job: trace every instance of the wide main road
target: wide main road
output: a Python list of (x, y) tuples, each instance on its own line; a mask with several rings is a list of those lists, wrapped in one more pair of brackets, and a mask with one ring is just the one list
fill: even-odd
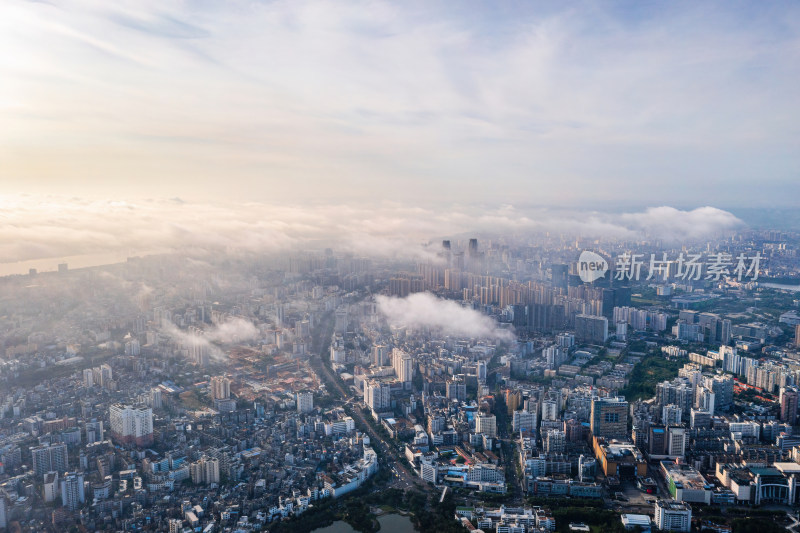
[(371, 445), (383, 457), (389, 461), (393, 461), (391, 468), (398, 478), (397, 487), (406, 490), (413, 488), (428, 490), (429, 486), (406, 468), (402, 457), (391, 441), (386, 440), (373, 428), (374, 420), (366, 418), (360, 408), (359, 399), (343, 386), (339, 378), (335, 374), (329, 364), (330, 360), (322, 354), (329, 353), (331, 338), (333, 332), (334, 320), (334, 313), (328, 313), (321, 319), (317, 334), (312, 339), (312, 352), (310, 360), (311, 365), (326, 384), (329, 393), (337, 397), (342, 402), (345, 409), (366, 431), (370, 438)]

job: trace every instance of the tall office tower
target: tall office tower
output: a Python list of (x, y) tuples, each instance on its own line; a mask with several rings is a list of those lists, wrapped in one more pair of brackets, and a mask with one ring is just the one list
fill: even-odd
[(449, 268), (452, 263), (452, 257), (451, 240), (442, 240), (442, 249), (440, 254), (444, 261), (444, 268)]
[(488, 415), (480, 414), (475, 417), (475, 423), (476, 427), (475, 432), (477, 434), (482, 434), (489, 438), (497, 438), (496, 419), (496, 415)]
[(608, 338), (608, 318), (601, 316), (578, 314), (575, 319), (575, 338), (576, 342), (583, 343), (604, 344)]
[(83, 473), (68, 473), (61, 482), (61, 493), (63, 506), (72, 511), (78, 510), (85, 501), (84, 478)]
[(468, 249), (468, 254), (469, 256), (473, 256), (477, 255), (478, 251), (478, 241), (476, 238), (472, 238), (469, 240)]
[(68, 469), (68, 456), (67, 445), (62, 443), (57, 444), (47, 444), (35, 447), (30, 449), (32, 457), (33, 469), (37, 479), (50, 471), (63, 472)]
[(667, 446), (666, 427), (659, 425), (653, 425), (648, 428), (648, 453), (651, 455), (665, 455)]
[(795, 329), (795, 346), (800, 349), (800, 324), (798, 324)]
[(795, 386), (782, 388), (780, 392), (780, 420), (794, 426), (797, 422), (798, 404), (798, 390)]
[(212, 399), (226, 399), (230, 398), (230, 390), (231, 380), (226, 376), (216, 376), (211, 378), (210, 385)]
[(591, 422), (590, 426), (592, 435), (600, 437), (619, 438), (626, 438), (628, 435), (627, 423), (628, 419), (628, 402), (621, 397), (610, 397), (608, 398), (596, 398), (592, 400), (591, 407)]
[(296, 396), (297, 413), (307, 413), (312, 411), (314, 407), (313, 404), (313, 396), (312, 392), (299, 392)]
[(375, 380), (367, 380), (364, 385), (365, 389), (365, 403), (373, 410), (377, 412), (383, 411), (391, 407), (391, 390), (389, 385)]
[(134, 444), (139, 447), (150, 446), (153, 442), (153, 422), (152, 409), (148, 407), (136, 407), (119, 404), (114, 404), (109, 409), (109, 415), (111, 430), (111, 434), (115, 441), (121, 444)]
[(704, 382), (704, 386), (712, 391), (715, 396), (714, 403), (716, 412), (726, 412), (730, 410), (733, 405), (733, 388), (734, 382), (732, 376), (717, 375), (713, 376), (706, 376)]
[(413, 360), (410, 354), (396, 348), (395, 348), (392, 355), (393, 365), (398, 381), (404, 382), (410, 382), (413, 378)]
[(84, 386), (89, 387), (93, 386), (94, 384), (94, 374), (91, 368), (87, 369), (83, 369), (83, 378)]
[(667, 455), (675, 457), (683, 457), (685, 453), (686, 437), (686, 431), (684, 427), (680, 426), (672, 426), (667, 428)]

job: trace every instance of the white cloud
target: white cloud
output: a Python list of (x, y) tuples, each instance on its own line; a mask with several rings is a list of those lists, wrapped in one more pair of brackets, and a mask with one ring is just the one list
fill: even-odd
[(744, 227), (743, 223), (729, 212), (709, 207), (686, 211), (664, 206), (633, 213), (609, 213), (518, 209), (508, 205), (497, 208), (454, 206), (450, 210), (407, 207), (397, 204), (356, 207), (341, 205), (300, 206), (256, 203), (236, 204), (200, 204), (157, 200), (131, 201), (93, 201), (71, 198), (26, 196), (22, 197), (0, 197), (0, 263), (5, 263), (96, 254), (116, 254), (117, 260), (129, 256), (161, 252), (181, 252), (197, 256), (210, 251), (227, 253), (248, 252), (266, 253), (329, 246), (360, 255), (404, 259), (433, 259), (438, 245), (435, 239), (463, 236), (470, 233), (524, 237), (546, 232), (606, 239), (632, 239), (656, 238), (672, 241), (694, 241)]
[(177, 343), (187, 347), (194, 346), (205, 346), (208, 351), (210, 357), (220, 360), (225, 358), (225, 354), (218, 344), (231, 344), (250, 341), (258, 337), (259, 331), (252, 322), (238, 317), (233, 317), (219, 325), (203, 330), (201, 335), (188, 330), (183, 330), (170, 323), (163, 328), (164, 332)]
[(511, 331), (500, 329), (493, 319), (473, 309), (464, 307), (453, 301), (438, 298), (429, 293), (414, 293), (405, 298), (397, 298), (380, 295), (376, 296), (376, 300), (379, 310), (391, 325), (402, 326), (413, 328), (428, 328), (446, 335), (469, 338), (489, 338), (504, 341), (511, 341), (515, 338)]

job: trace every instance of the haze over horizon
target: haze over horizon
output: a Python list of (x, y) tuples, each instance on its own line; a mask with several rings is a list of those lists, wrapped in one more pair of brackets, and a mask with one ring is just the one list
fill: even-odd
[(755, 4), (743, 2), (636, 4), (586, 1), (568, 6), (540, 3), (488, 6), (477, 3), (302, 2), (234, 3), (135, 2), (6, 2), (0, 5), (0, 73), (0, 162), (4, 193), (51, 194), (118, 201), (179, 196), (193, 202), (323, 203), (357, 205), (390, 201), (412, 206), (484, 203), (603, 209), (618, 205), (629, 211), (665, 205), (696, 207), (796, 207), (800, 192), (796, 86), (800, 86), (800, 6), (790, 2)]

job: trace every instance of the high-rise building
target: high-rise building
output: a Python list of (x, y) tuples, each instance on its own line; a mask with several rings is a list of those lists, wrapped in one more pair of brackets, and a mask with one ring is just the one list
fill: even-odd
[(497, 438), (496, 419), (496, 415), (488, 415), (480, 414), (475, 417), (475, 434), (482, 434), (489, 438)]
[(91, 368), (88, 368), (83, 370), (83, 378), (84, 386), (88, 387), (92, 387), (94, 384), (94, 374)]
[(30, 449), (32, 457), (33, 470), (37, 478), (41, 478), (45, 474), (52, 471), (63, 472), (68, 469), (68, 456), (67, 445), (62, 443), (48, 444), (35, 447)]
[(712, 391), (715, 395), (714, 404), (715, 411), (726, 412), (730, 410), (733, 405), (733, 388), (734, 382), (732, 376), (718, 375), (713, 376), (706, 376), (704, 382), (704, 386)]
[(371, 362), (372, 362), (373, 366), (386, 366), (388, 361), (389, 351), (387, 346), (378, 344), (378, 345), (373, 346)]
[(667, 455), (674, 457), (683, 457), (685, 453), (686, 439), (686, 431), (684, 427), (680, 426), (672, 426), (667, 428)]
[(47, 503), (54, 502), (59, 493), (59, 481), (57, 472), (49, 472), (44, 475), (42, 494), (43, 500)]
[(479, 383), (485, 383), (487, 378), (487, 366), (485, 361), (478, 361), (476, 365), (476, 373)]
[(374, 412), (381, 412), (391, 408), (391, 390), (389, 385), (376, 380), (367, 380), (364, 384), (365, 397), (364, 400), (367, 406), (369, 406)]
[(7, 528), (8, 524), (8, 507), (9, 509), (8, 497), (5, 491), (0, 487), (0, 529)]
[(348, 311), (346, 307), (342, 307), (337, 309), (335, 313), (335, 332), (341, 335), (346, 335), (349, 323), (348, 322)]
[(566, 293), (567, 289), (569, 266), (566, 264), (552, 264), (551, 267), (551, 280), (553, 287), (560, 288)]
[(210, 382), (210, 386), (212, 399), (226, 399), (230, 398), (230, 390), (231, 380), (226, 376), (216, 376), (211, 378)]
[(798, 389), (793, 386), (782, 388), (780, 392), (780, 420), (794, 426), (797, 420), (798, 408)]
[(448, 381), (445, 386), (446, 397), (451, 400), (464, 401), (466, 400), (466, 384), (461, 381)]
[(690, 425), (691, 429), (706, 429), (711, 427), (712, 419), (712, 415), (709, 411), (702, 409), (692, 409), (690, 417)]
[(311, 412), (314, 408), (313, 403), (313, 392), (298, 392), (296, 398), (297, 412), (302, 414)]
[(115, 441), (121, 444), (134, 444), (139, 447), (150, 446), (153, 442), (153, 422), (152, 409), (148, 407), (137, 407), (119, 404), (114, 404), (109, 409), (109, 415), (111, 430), (111, 434)]
[(621, 397), (611, 397), (607, 398), (596, 398), (592, 400), (591, 407), (591, 419), (590, 427), (593, 436), (615, 438), (625, 438), (628, 434), (627, 424), (628, 418), (628, 402)]
[(680, 425), (682, 420), (682, 409), (678, 406), (673, 404), (662, 406), (662, 423), (667, 426), (672, 425)]
[(690, 411), (694, 404), (694, 390), (688, 379), (679, 377), (671, 381), (665, 381), (657, 384), (655, 394), (656, 405), (662, 408), (668, 405), (674, 405), (681, 409), (684, 416), (688, 416)]
[(393, 367), (398, 380), (405, 383), (413, 380), (413, 360), (410, 354), (396, 348), (395, 348), (392, 355), (393, 363)]
[(61, 482), (61, 494), (63, 506), (72, 511), (78, 510), (85, 501), (84, 478), (83, 473), (68, 473)]
[(601, 316), (580, 314), (575, 317), (575, 338), (576, 342), (583, 343), (604, 344), (608, 338), (608, 318)]
[(156, 386), (155, 388), (151, 389), (150, 394), (150, 406), (154, 409), (160, 409), (163, 407), (163, 403), (162, 390)]
[(797, 324), (795, 330), (795, 346), (800, 349), (800, 324)]
[(541, 405), (542, 413), (541, 419), (543, 420), (554, 421), (559, 419), (560, 408), (559, 403), (555, 400), (551, 399), (543, 400)]
[(655, 505), (655, 522), (658, 529), (662, 531), (670, 531), (689, 532), (691, 529), (691, 508), (688, 504), (670, 500), (664, 500), (658, 499)]
[(545, 433), (544, 440), (544, 445), (545, 451), (549, 454), (559, 454), (565, 452), (566, 442), (565, 432), (557, 429), (550, 429)]
[(204, 455), (198, 461), (191, 464), (189, 469), (192, 481), (196, 484), (204, 484), (219, 483), (220, 479), (220, 466), (218, 458), (211, 458)]
[(512, 414), (514, 411), (518, 410), (522, 403), (522, 391), (518, 389), (506, 389), (505, 394), (505, 398), (508, 414)]
[(520, 431), (531, 432), (535, 431), (537, 427), (537, 416), (535, 412), (525, 411), (515, 411), (512, 416), (512, 429), (516, 432)]
[(86, 432), (86, 440), (87, 444), (103, 441), (104, 433), (103, 422), (95, 419), (91, 419), (93, 420), (86, 422), (85, 430)]

